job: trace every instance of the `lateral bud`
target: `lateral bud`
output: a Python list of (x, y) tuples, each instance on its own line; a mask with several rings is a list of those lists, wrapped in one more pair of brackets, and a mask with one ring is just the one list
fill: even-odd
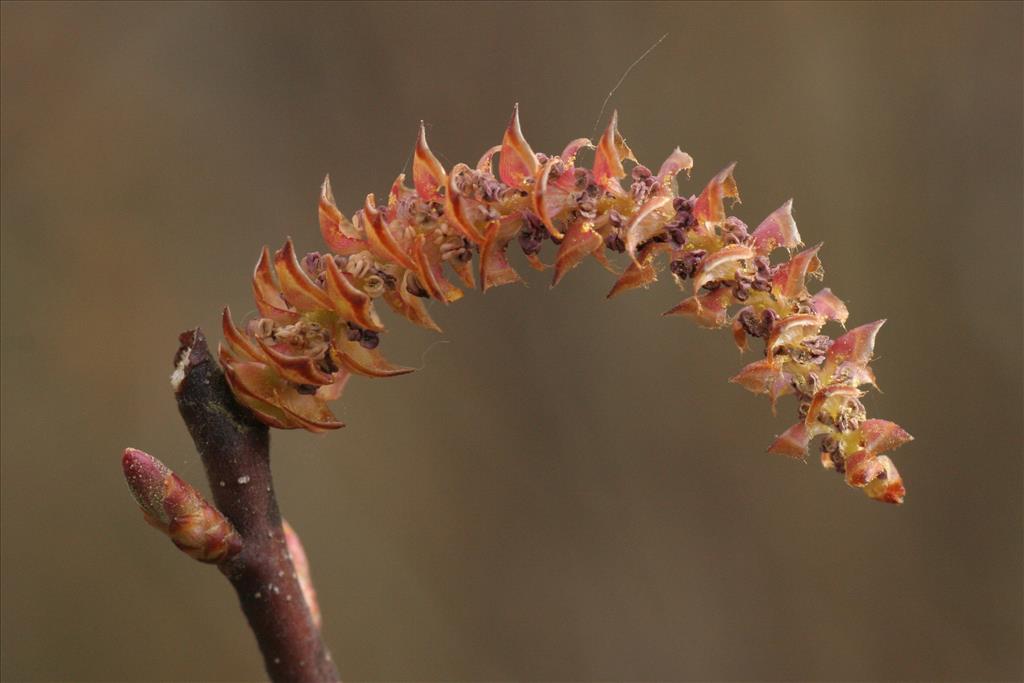
[(229, 559), (242, 550), (242, 539), (229, 521), (195, 489), (153, 456), (137, 449), (129, 448), (124, 451), (122, 459), (123, 472), (130, 491), (141, 509), (147, 522), (167, 535), (177, 547), (191, 557), (201, 562), (217, 564)]
[(285, 519), (282, 524), (287, 548), (294, 566), (297, 580), (315, 626), (319, 629), (322, 624), (322, 618), (310, 572), (309, 563), (300, 538), (291, 526)]

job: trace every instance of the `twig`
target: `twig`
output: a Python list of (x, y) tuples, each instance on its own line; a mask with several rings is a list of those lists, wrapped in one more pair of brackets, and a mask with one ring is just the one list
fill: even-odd
[(204, 464), (216, 506), (229, 519), (243, 539), (242, 551), (218, 566), (232, 584), (264, 658), (266, 670), (273, 681), (340, 681), (339, 674), (306, 604), (286, 542), (271, 476), (268, 429), (246, 408), (237, 403), (217, 363), (212, 359), (203, 333), (198, 329), (183, 333), (176, 358), (175, 391), (179, 409)]

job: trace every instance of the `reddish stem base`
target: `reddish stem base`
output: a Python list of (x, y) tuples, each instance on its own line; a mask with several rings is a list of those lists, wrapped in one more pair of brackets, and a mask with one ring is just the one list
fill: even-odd
[(269, 430), (246, 408), (237, 403), (200, 330), (183, 332), (176, 360), (183, 377), (175, 389), (180, 412), (201, 457), (217, 507), (230, 520), (243, 539), (243, 551), (219, 567), (236, 589), (242, 609), (257, 639), (267, 671), (273, 681), (340, 681), (339, 674), (305, 603), (287, 547), (272, 481), (269, 450)]

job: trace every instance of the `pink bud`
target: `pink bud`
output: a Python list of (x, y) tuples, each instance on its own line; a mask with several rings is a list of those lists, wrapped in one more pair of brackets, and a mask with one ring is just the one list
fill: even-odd
[(228, 560), (242, 549), (242, 540), (229, 521), (197, 491), (154, 457), (139, 450), (127, 448), (122, 459), (123, 472), (130, 490), (143, 512), (147, 522), (167, 534), (179, 549), (200, 562), (219, 563)]
[(295, 571), (297, 580), (315, 625), (319, 629), (322, 623), (322, 618), (310, 572), (309, 563), (300, 538), (288, 522), (283, 519), (283, 529), (286, 543)]

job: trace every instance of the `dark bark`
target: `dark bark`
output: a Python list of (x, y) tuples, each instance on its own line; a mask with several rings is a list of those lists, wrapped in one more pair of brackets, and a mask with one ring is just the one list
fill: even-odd
[(175, 391), (179, 409), (204, 464), (216, 506), (230, 520), (243, 539), (243, 551), (219, 567), (236, 589), (242, 609), (257, 639), (267, 671), (273, 681), (339, 681), (339, 674), (304, 601), (287, 548), (271, 475), (268, 428), (235, 399), (199, 328), (182, 334), (176, 362), (184, 374)]

